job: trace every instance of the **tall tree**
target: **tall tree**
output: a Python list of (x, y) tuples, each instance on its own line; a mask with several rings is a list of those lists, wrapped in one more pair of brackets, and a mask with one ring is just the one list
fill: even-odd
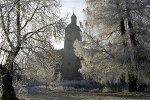
[[(90, 36), (90, 37), (93, 42), (94, 43), (90, 43), (95, 45), (93, 49), (96, 49), (95, 53), (91, 54), (89, 58), (92, 56), (90, 65), (92, 70), (93, 74), (90, 75), (90, 73), (86, 74), (93, 77), (94, 76), (99, 77), (95, 79), (97, 79), (102, 82), (111, 81), (117, 82), (122, 75), (123, 74), (126, 78), (126, 82), (128, 82), (129, 86), (129, 91), (137, 91), (139, 86), (143, 83), (149, 83), (149, 62), (149, 38), (148, 40), (150, 30), (149, 30), (150, 8), (150, 1), (146, 0), (111, 0), (87, 0), (87, 8), (88, 9), (84, 10), (86, 17), (86, 26), (90, 26), (94, 29), (95, 29), (98, 34), (99, 38), (94, 38)], [(80, 69), (81, 72), (85, 70), (86, 65)], [(80, 51), (77, 47), (77, 53), (81, 52)], [(94, 57), (96, 61), (92, 61), (94, 60)]]
[(52, 42), (52, 38), (54, 37), (61, 36), (61, 34), (64, 30), (64, 23), (63, 19), (60, 18), (59, 15), (60, 2), (56, 0), (0, 0), (0, 28), (1, 32), (0, 37), (0, 44), (1, 64), (0, 68), (2, 71), (3, 78), (2, 76), (3, 85), (2, 87), (3, 91), (2, 100), (15, 100), (17, 99), (12, 85), (12, 81), (14, 69), (14, 63), (16, 58), (18, 54), (26, 54), (30, 55), (31, 51), (37, 53), (45, 50), (48, 47), (43, 47), (43, 45), (48, 46), (50, 49), (50, 53), (52, 49), (53, 51)]

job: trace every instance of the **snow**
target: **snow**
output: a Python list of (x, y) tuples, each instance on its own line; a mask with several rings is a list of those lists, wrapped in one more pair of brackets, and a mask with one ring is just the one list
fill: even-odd
[[(114, 92), (108, 87), (104, 87), (103, 89), (95, 88), (91, 89), (83, 88), (76, 88), (72, 86), (74, 85), (78, 85), (76, 84), (85, 85), (87, 86), (86, 81), (63, 81), (63, 82), (55, 84), (55, 82), (50, 84), (47, 88), (43, 85), (33, 86), (32, 87), (20, 86), (22, 85), (18, 83), (14, 85), (17, 93), (17, 96), (22, 100), (57, 100), (150, 100), (150, 93), (148, 92), (133, 92), (129, 93), (128, 91), (120, 92)], [(89, 84), (88, 85), (89, 86), (90, 86)]]
[(37, 91), (37, 93), (31, 94), (27, 97), (30, 98), (32, 100), (139, 100), (143, 99), (141, 100), (146, 100), (150, 99), (150, 95), (147, 93), (148, 94), (144, 93), (99, 93), (83, 92), (77, 92), (71, 91), (63, 92), (65, 91), (59, 92), (60, 91), (55, 92), (57, 91), (44, 90), (40, 90), (42, 91)]
[(20, 96), (20, 98), (25, 98), (25, 100), (150, 100), (150, 93), (146, 92), (132, 92), (130, 93), (126, 91), (122, 92), (115, 92), (111, 91), (111, 89), (107, 87), (103, 88), (102, 90), (98, 88), (94, 88), (90, 90), (89, 90), (85, 88), (75, 88), (70, 84), (82, 84), (86, 82), (82, 81), (78, 81), (80, 82), (74, 81), (63, 81), (65, 82), (55, 85), (51, 84), (51, 85), (46, 88), (46, 87), (42, 85), (40, 86), (34, 86), (29, 88), (31, 89), (28, 89), (28, 94), (25, 96)]

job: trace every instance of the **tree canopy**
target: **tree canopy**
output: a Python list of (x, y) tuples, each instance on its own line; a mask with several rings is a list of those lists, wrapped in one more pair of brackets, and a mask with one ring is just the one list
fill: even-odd
[(149, 44), (149, 40), (148, 38), (150, 33), (149, 26), (150, 14), (149, 16), (150, 10), (150, 1), (146, 0), (109, 0), (86, 0), (87, 7), (84, 11), (86, 17), (85, 26), (82, 33), (84, 37), (84, 42), (76, 42), (75, 45), (76, 49), (75, 49), (77, 56), (82, 57), (82, 67), (80, 71), (83, 75), (96, 81), (102, 83), (107, 83), (108, 81), (113, 82), (119, 82), (122, 75), (124, 76), (126, 81), (128, 84), (135, 83), (134, 85), (145, 83), (149, 84), (150, 80), (149, 79), (150, 72), (149, 74), (149, 51), (150, 49)]
[[(64, 19), (60, 17), (60, 8), (61, 6), (59, 1), (57, 0), (0, 0), (0, 28), (1, 32), (0, 37), (0, 61), (2, 65), (0, 68), (3, 72), (4, 76), (4, 78), (3, 82), (7, 83), (7, 82), (12, 81), (10, 77), (10, 81), (5, 75), (8, 71), (9, 75), (13, 76), (13, 72), (15, 71), (14, 64), (20, 63), (18, 59), (24, 58), (22, 57), (24, 56), (31, 56), (35, 53), (38, 58), (38, 60), (42, 59), (43, 63), (49, 64), (44, 61), (44, 59), (50, 58), (48, 62), (54, 62), (58, 56), (56, 55), (55, 54), (53, 50), (54, 48), (52, 44), (53, 43), (53, 39), (57, 37), (57, 39), (61, 37), (63, 34), (65, 25), (65, 21)], [(11, 82), (7, 84), (10, 84), (7, 87), (6, 84), (3, 84), (3, 94), (2, 99), (5, 100), (14, 100), (14, 95), (13, 97), (10, 93), (11, 90), (14, 94)], [(7, 97), (8, 93), (9, 94), (11, 95)], [(9, 89), (9, 86), (12, 88)]]

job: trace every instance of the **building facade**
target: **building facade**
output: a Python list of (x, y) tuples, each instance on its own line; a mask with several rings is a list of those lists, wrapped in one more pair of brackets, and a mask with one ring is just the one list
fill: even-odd
[(71, 23), (66, 27), (65, 32), (64, 50), (63, 55), (63, 63), (61, 71), (62, 69), (62, 77), (65, 79), (70, 80), (81, 79), (81, 75), (78, 71), (79, 68), (81, 67), (80, 60), (75, 54), (74, 52), (74, 48), (73, 45), (75, 40), (77, 40), (81, 41), (81, 37), (80, 33), (81, 31), (79, 27), (76, 23), (77, 23), (77, 18), (73, 12), (73, 15), (71, 17)]

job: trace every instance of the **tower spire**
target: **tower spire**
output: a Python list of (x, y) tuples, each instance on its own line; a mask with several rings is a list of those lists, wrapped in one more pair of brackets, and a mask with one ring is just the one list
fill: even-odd
[(74, 14), (75, 8), (73, 8), (73, 16)]
[(73, 9), (73, 15), (71, 17), (71, 24), (75, 24), (76, 26), (76, 20), (77, 18), (74, 13), (74, 7)]

